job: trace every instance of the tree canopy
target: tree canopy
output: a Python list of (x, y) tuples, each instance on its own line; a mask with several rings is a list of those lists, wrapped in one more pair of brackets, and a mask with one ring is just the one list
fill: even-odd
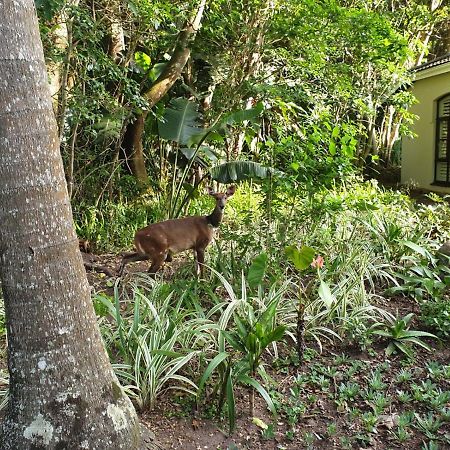
[[(127, 2), (39, 0), (37, 6), (62, 143), (62, 149), (71, 196), (94, 205), (117, 194), (132, 198), (141, 192), (165, 191), (175, 177), (179, 183), (184, 166), (189, 163), (189, 172), (183, 182), (190, 181), (195, 188), (195, 174), (219, 163), (245, 160), (273, 166), (282, 171), (293, 171), (314, 183), (318, 172), (325, 181), (370, 163), (382, 167), (398, 164), (399, 154), (396, 142), (405, 134), (412, 119), (407, 107), (415, 100), (406, 89), (410, 81), (410, 69), (428, 57), (449, 50), (441, 47), (439, 38), (448, 34), (448, 10), (443, 1), (381, 1), (377, 2), (332, 0), (299, 2), (270, 0), (184, 2), (136, 0)], [(227, 114), (263, 105), (258, 121), (242, 120), (219, 132), (211, 133), (195, 156), (182, 150), (186, 143), (171, 137), (163, 130), (179, 127), (181, 118), (170, 114), (171, 107), (182, 99), (189, 100), (197, 112), (196, 127), (208, 129)]]

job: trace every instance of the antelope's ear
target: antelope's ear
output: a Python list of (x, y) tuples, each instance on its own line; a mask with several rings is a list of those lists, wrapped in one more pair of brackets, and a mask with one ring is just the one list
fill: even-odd
[(236, 188), (235, 185), (233, 185), (228, 187), (226, 193), (227, 197), (228, 197), (232, 196), (235, 192)]
[(208, 186), (206, 188), (208, 194), (212, 196), (214, 196), (216, 193), (214, 189), (212, 187)]

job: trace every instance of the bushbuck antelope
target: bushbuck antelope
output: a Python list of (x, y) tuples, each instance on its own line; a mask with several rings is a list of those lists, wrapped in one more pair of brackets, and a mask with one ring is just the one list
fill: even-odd
[(228, 198), (234, 194), (236, 186), (229, 186), (225, 193), (217, 193), (211, 188), (207, 187), (208, 194), (214, 197), (216, 201), (215, 207), (211, 214), (206, 216), (193, 216), (177, 219), (173, 219), (149, 225), (137, 231), (134, 240), (136, 252), (125, 254), (118, 271), (118, 276), (122, 275), (125, 265), (130, 262), (146, 260), (152, 260), (148, 273), (156, 273), (164, 261), (171, 261), (171, 255), (190, 249), (194, 250), (196, 258), (196, 270), (203, 278), (204, 251), (213, 238), (215, 229), (219, 226), (222, 220), (224, 208)]

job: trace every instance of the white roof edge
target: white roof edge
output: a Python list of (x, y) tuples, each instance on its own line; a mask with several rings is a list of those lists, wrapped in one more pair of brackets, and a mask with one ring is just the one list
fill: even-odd
[(450, 72), (450, 61), (448, 61), (448, 62), (419, 71), (415, 73), (415, 75), (414, 80), (417, 81), (423, 79), (429, 78), (434, 76), (443, 74), (447, 72)]

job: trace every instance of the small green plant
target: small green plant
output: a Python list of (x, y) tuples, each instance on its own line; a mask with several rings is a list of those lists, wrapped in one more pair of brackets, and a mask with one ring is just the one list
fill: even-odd
[(345, 383), (347, 384), (341, 383), (338, 388), (339, 398), (343, 399), (347, 401), (354, 400), (360, 393), (360, 387), (357, 383), (351, 382)]
[(406, 427), (410, 427), (414, 420), (414, 412), (412, 411), (406, 411), (404, 412), (398, 416), (398, 426)]
[(287, 430), (285, 434), (286, 439), (291, 441), (294, 440), (295, 436), (295, 430)]
[[(276, 317), (278, 301), (273, 301), (259, 317), (255, 317), (255, 312), (253, 307), (249, 302), (245, 309), (246, 313), (245, 316), (237, 313), (233, 316), (236, 327), (236, 331), (228, 331), (222, 330), (223, 335), (233, 349), (245, 355), (242, 360), (243, 365), (240, 369), (241, 373), (241, 381), (245, 380), (245, 372), (249, 373), (251, 378), (255, 377), (256, 372), (260, 365), (260, 359), (263, 353), (272, 342), (276, 342), (282, 339), (286, 330), (285, 326), (280, 325), (276, 325)], [(247, 381), (252, 387), (250, 399), (250, 413), (253, 417), (254, 403), (254, 384), (248, 379)]]
[(370, 412), (366, 412), (361, 416), (361, 420), (367, 432), (372, 433), (376, 433), (376, 426), (378, 422), (379, 418), (379, 416), (375, 413)]
[(353, 447), (352, 443), (350, 438), (346, 436), (341, 436), (339, 442), (340, 440), (340, 448), (345, 449), (352, 449)]
[(345, 335), (348, 340), (350, 345), (358, 345), (361, 350), (365, 350), (369, 349), (372, 345), (373, 341), (373, 327), (364, 318), (357, 316), (351, 316), (344, 321), (343, 331)]
[(411, 380), (413, 376), (412, 372), (410, 370), (406, 369), (401, 369), (397, 375), (396, 378), (397, 383), (405, 383)]
[(414, 400), (428, 404), (434, 407), (439, 408), (441, 404), (445, 404), (448, 396), (447, 391), (443, 392), (441, 390), (438, 386), (429, 379), (425, 380), (421, 380), (420, 383), (415, 383), (411, 384), (411, 389), (413, 396)]
[(421, 302), (421, 312), (420, 319), (425, 326), (433, 330), (439, 337), (446, 338), (450, 337), (450, 302), (448, 298), (440, 299)]
[(356, 420), (357, 418), (361, 417), (362, 413), (360, 409), (356, 407), (351, 407), (349, 411), (349, 415), (352, 420)]
[[(178, 373), (199, 352), (182, 347), (187, 334), (199, 339), (199, 331), (191, 325), (189, 319), (181, 310), (182, 297), (172, 306), (172, 293), (149, 277), (143, 275), (137, 282), (122, 287), (123, 291), (119, 293), (119, 283), (115, 287), (114, 304), (105, 296), (96, 297), (109, 311), (110, 316), (115, 319), (115, 324), (109, 329), (104, 329), (104, 337), (110, 353), (121, 358), (121, 362), (113, 364), (116, 374), (124, 383), (128, 395), (133, 398), (141, 409), (154, 407), (157, 396), (166, 389), (174, 386), (194, 395), (198, 387), (188, 378)], [(151, 286), (151, 290), (147, 291), (146, 286)]]
[(284, 414), (287, 419), (287, 423), (292, 427), (296, 425), (301, 417), (301, 416), (305, 414), (308, 408), (305, 403), (301, 402), (297, 397), (291, 396), (288, 403), (284, 409)]
[(389, 343), (386, 349), (386, 355), (389, 356), (397, 352), (402, 353), (409, 357), (412, 357), (411, 345), (417, 345), (429, 351), (431, 351), (430, 347), (419, 338), (426, 337), (436, 338), (436, 336), (428, 332), (411, 330), (409, 329), (409, 325), (414, 315), (412, 312), (404, 317), (397, 320), (389, 326), (387, 326), (383, 329), (374, 330), (374, 333), (388, 339)]
[(275, 435), (275, 426), (273, 423), (269, 423), (266, 428), (262, 430), (262, 431), (261, 435), (264, 440), (269, 440), (274, 439)]
[(441, 417), (443, 421), (449, 423), (450, 421), (450, 407), (442, 407), (440, 411)]
[(354, 376), (354, 375), (363, 371), (366, 369), (366, 365), (363, 361), (357, 360), (356, 361), (352, 361), (350, 366), (347, 370), (346, 375), (350, 378)]
[(338, 366), (349, 364), (350, 362), (351, 361), (349, 356), (343, 353), (342, 354), (335, 357), (333, 363)]
[(338, 376), (339, 372), (337, 368), (332, 366), (319, 366), (318, 370), (324, 375), (332, 379), (336, 378)]
[(450, 391), (443, 391), (445, 392), (440, 392), (435, 396), (429, 399), (429, 404), (434, 410), (439, 411), (446, 405), (450, 402)]
[(416, 427), (425, 434), (426, 437), (430, 439), (435, 439), (438, 431), (444, 423), (440, 418), (435, 416), (431, 411), (426, 415), (422, 416), (416, 413), (415, 415), (416, 421)]
[(321, 374), (322, 375), (314, 374), (314, 372), (311, 376), (310, 381), (318, 387), (323, 391), (328, 391), (330, 386), (330, 381), (328, 378)]
[[(212, 270), (215, 275), (219, 278), (230, 297), (230, 302), (221, 316), (218, 326), (218, 354), (210, 361), (199, 382), (198, 393), (198, 399), (202, 395), (205, 385), (215, 371), (220, 374), (214, 390), (219, 393), (218, 411), (220, 415), (226, 400), (228, 408), (228, 417), (230, 432), (234, 429), (236, 416), (234, 394), (234, 387), (237, 383), (246, 385), (251, 387), (250, 404), (250, 415), (253, 416), (255, 390), (263, 397), (272, 413), (276, 416), (276, 409), (268, 393), (255, 378), (257, 371), (264, 379), (265, 373), (261, 364), (261, 356), (270, 344), (274, 344), (283, 338), (286, 329), (285, 325), (277, 325), (277, 308), (282, 291), (271, 290), (266, 297), (263, 291), (259, 291), (260, 296), (253, 302), (247, 298), (246, 280), (243, 274), (241, 281), (241, 299), (237, 296), (233, 288), (223, 276), (216, 271)], [(234, 327), (228, 327), (233, 318)], [(231, 347), (232, 351), (227, 351), (227, 345)]]
[(316, 439), (315, 434), (312, 432), (306, 432), (304, 435), (304, 439), (306, 446), (307, 449), (313, 448), (313, 445)]
[(377, 370), (373, 372), (372, 372), (370, 377), (368, 381), (369, 383), (370, 388), (375, 391), (384, 391), (386, 387), (386, 385), (382, 380), (382, 376), (381, 371)]
[(430, 361), (426, 363), (426, 368), (432, 379), (440, 379), (443, 377), (445, 370), (445, 366), (442, 365), (435, 361)]
[(405, 443), (407, 441), (411, 438), (411, 433), (403, 426), (397, 426), (396, 430), (392, 432), (393, 435), (395, 439), (401, 443)]
[(397, 393), (397, 397), (398, 401), (399, 401), (406, 404), (410, 402), (412, 400), (412, 396), (409, 393), (402, 390), (399, 390), (395, 393)]
[(428, 442), (423, 442), (423, 444), (421, 448), (421, 450), (440, 450), (439, 446), (435, 441), (431, 440), (427, 443)]
[(373, 409), (376, 414), (380, 414), (391, 404), (392, 398), (389, 396), (381, 392), (377, 392), (369, 403), (370, 405)]
[(331, 423), (327, 425), (326, 433), (328, 438), (335, 436), (337, 432), (337, 426), (335, 423)]

